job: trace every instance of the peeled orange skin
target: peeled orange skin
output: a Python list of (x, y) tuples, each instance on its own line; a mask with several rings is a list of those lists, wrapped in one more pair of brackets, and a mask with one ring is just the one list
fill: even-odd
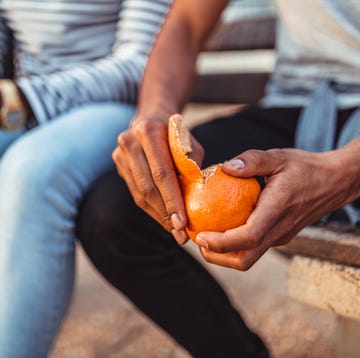
[(205, 169), (201, 170), (195, 162), (187, 156), (191, 153), (191, 147), (188, 130), (183, 126), (181, 116), (176, 114), (169, 118), (169, 144), (175, 166), (179, 173), (179, 181), (183, 196), (188, 222), (186, 231), (190, 238), (194, 241), (198, 232), (209, 231), (224, 232), (228, 230), (239, 226), (245, 224), (251, 213), (254, 209), (261, 190), (259, 184), (255, 178), (239, 178), (228, 175), (221, 170), (222, 164), (213, 165)]

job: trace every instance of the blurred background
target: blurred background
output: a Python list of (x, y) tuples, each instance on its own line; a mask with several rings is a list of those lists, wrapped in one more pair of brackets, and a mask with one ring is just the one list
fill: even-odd
[(223, 14), (223, 18), (225, 22), (231, 22), (236, 21), (240, 19), (247, 18), (252, 18), (270, 16), (276, 16), (276, 9), (273, 0), (232, 0)]
[[(233, 0), (225, 11), (221, 22), (200, 58), (198, 64), (200, 76), (192, 103), (186, 108), (185, 115), (187, 122), (190, 126), (213, 117), (236, 110), (260, 98), (267, 79), (275, 63), (273, 51), (275, 36), (276, 10), (272, 0)], [(259, 333), (266, 342), (271, 350), (273, 357), (280, 358), (332, 357), (336, 331), (336, 318), (331, 314), (295, 302), (289, 299), (286, 293), (286, 274), (289, 260), (274, 251), (269, 252), (248, 272), (243, 273), (206, 264), (200, 258), (195, 245), (191, 241), (185, 248), (206, 265), (224, 287), (235, 305), (244, 316), (249, 326)], [(77, 284), (72, 306), (56, 344), (50, 356), (54, 358), (93, 358), (111, 357), (182, 358), (190, 356), (160, 329), (145, 317), (118, 292), (108, 285), (95, 271), (79, 247), (77, 261)], [(219, 96), (219, 87), (223, 89)]]

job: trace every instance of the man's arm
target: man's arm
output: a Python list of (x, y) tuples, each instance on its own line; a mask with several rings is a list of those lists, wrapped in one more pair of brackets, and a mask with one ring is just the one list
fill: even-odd
[(201, 253), (208, 262), (241, 270), (247, 270), (271, 247), (287, 244), (299, 232), (306, 226), (312, 224), (325, 215), (343, 206), (352, 202), (360, 197), (360, 138), (356, 138), (341, 149), (319, 153), (312, 153), (294, 149), (274, 149), (266, 151), (251, 150), (243, 153), (224, 165), (224, 171), (233, 176), (246, 177), (257, 175), (266, 177), (266, 185), (259, 198), (257, 206), (249, 218), (246, 224), (223, 233), (200, 233), (197, 237), (197, 242), (201, 247)]
[[(118, 139), (118, 146), (114, 152), (113, 157), (119, 173), (125, 180), (137, 204), (174, 235), (178, 242), (183, 243), (187, 237), (183, 230), (186, 224), (186, 216), (180, 189), (178, 183), (167, 143), (167, 120), (170, 115), (180, 111), (190, 96), (195, 76), (195, 69), (196, 57), (202, 46), (204, 41), (214, 26), (228, 1), (222, 0), (176, 0), (173, 5), (152, 51), (140, 90), (138, 111), (129, 130), (121, 134)], [(202, 150), (199, 144), (193, 139), (195, 151), (195, 159), (201, 160)]]
[(143, 119), (147, 119), (163, 115), (163, 120), (167, 123), (168, 115), (180, 111), (191, 95), (195, 76), (195, 68), (197, 56), (209, 34), (212, 30), (222, 11), (228, 2), (223, 0), (202, 0), (198, 1), (184, 0), (176, 0), (173, 5), (162, 31), (151, 54), (142, 84), (139, 96), (139, 105), (138, 114), (135, 123)]

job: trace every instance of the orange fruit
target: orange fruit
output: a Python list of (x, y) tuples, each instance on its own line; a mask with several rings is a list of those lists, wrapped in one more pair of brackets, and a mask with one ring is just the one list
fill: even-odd
[(201, 170), (195, 161), (188, 156), (192, 151), (189, 132), (183, 124), (181, 116), (176, 113), (169, 118), (168, 135), (169, 145), (175, 166), (179, 174), (179, 182), (182, 190), (188, 221), (186, 231), (190, 238), (195, 241), (196, 236), (199, 232), (206, 231), (210, 231), (223, 232), (241, 225), (245, 224), (248, 218), (255, 207), (261, 189), (259, 184), (255, 178), (239, 178), (228, 175), (221, 170), (222, 164), (213, 165), (205, 169)]

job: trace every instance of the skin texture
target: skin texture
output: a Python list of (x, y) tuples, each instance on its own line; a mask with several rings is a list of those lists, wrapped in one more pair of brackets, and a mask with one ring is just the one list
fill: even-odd
[[(138, 112), (129, 129), (118, 137), (118, 145), (113, 154), (118, 172), (125, 180), (136, 203), (173, 235), (179, 244), (184, 244), (188, 239), (184, 229), (187, 223), (183, 200), (168, 146), (167, 139), (167, 120), (172, 113), (179, 113), (189, 98), (194, 80), (196, 56), (228, 1), (212, 0), (176, 0), (165, 23), (151, 54), (140, 91)], [(198, 234), (197, 239), (201, 253), (206, 261), (216, 264), (241, 270), (247, 270), (271, 247), (287, 243), (305, 226), (314, 222), (324, 215), (360, 197), (360, 139), (358, 138), (339, 150), (322, 153), (313, 153), (292, 149), (275, 149), (267, 151), (247, 151), (225, 164), (223, 170), (228, 174), (241, 177), (264, 176), (266, 180), (266, 188), (262, 191), (256, 207), (246, 224), (223, 233), (208, 232)], [(200, 164), (203, 157), (203, 148), (192, 137), (193, 159)]]

